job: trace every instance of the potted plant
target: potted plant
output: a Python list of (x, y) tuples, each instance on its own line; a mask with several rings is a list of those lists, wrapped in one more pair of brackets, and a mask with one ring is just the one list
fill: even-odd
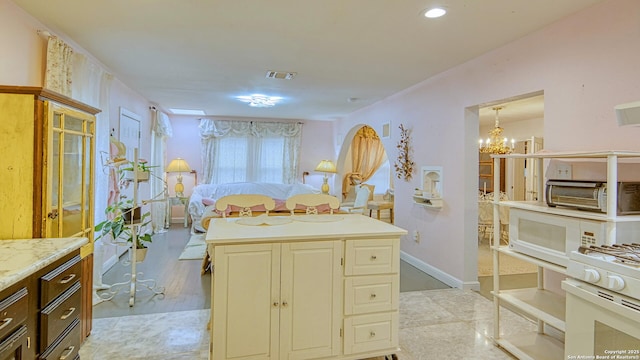
[[(147, 161), (143, 159), (138, 159), (137, 174), (137, 181), (148, 181), (150, 177), (150, 173), (153, 166), (147, 165)], [(132, 161), (128, 161), (126, 166), (120, 167), (119, 171), (121, 175), (121, 180), (133, 181), (136, 174), (134, 173), (135, 163)]]
[(141, 213), (138, 219), (134, 216), (132, 220), (131, 215), (140, 212), (140, 207), (134, 207), (133, 201), (122, 197), (119, 201), (108, 206), (105, 210), (106, 219), (95, 226), (95, 231), (99, 233), (96, 240), (106, 237), (110, 237), (114, 243), (120, 243), (124, 242), (133, 243), (133, 224), (138, 227), (135, 246), (137, 261), (142, 261), (146, 255), (147, 243), (152, 243), (152, 235), (147, 230), (146, 226), (151, 222), (150, 217), (150, 212)]

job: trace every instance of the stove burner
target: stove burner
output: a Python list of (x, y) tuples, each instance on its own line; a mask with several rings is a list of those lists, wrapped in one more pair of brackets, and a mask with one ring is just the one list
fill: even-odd
[(616, 259), (614, 261), (622, 264), (640, 267), (640, 244), (634, 243), (630, 244), (618, 244), (597, 246), (593, 245), (589, 247), (580, 247), (579, 252), (583, 254), (588, 255), (595, 253), (610, 256)]

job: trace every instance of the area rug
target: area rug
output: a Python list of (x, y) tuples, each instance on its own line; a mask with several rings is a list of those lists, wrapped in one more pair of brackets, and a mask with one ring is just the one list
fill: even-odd
[[(513, 274), (533, 273), (537, 272), (537, 267), (538, 266), (501, 253), (499, 254), (500, 268), (500, 275)], [(488, 245), (486, 244), (481, 244), (478, 248), (478, 276), (493, 276), (493, 255)]]
[(206, 251), (205, 234), (196, 234), (196, 235), (192, 235), (190, 239), (179, 257), (179, 260), (202, 260), (204, 256)]

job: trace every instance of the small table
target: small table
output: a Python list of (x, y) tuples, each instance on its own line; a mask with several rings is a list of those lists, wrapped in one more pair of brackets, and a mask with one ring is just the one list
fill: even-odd
[(188, 227), (188, 223), (189, 219), (188, 212), (189, 197), (179, 197), (176, 196), (172, 197), (168, 197), (167, 202), (168, 202), (167, 207), (167, 225), (169, 225), (171, 221), (172, 207), (175, 205), (184, 205), (184, 228)]
[(375, 210), (377, 211), (377, 218), (379, 221), (380, 217), (380, 211), (388, 209), (390, 213), (390, 219), (391, 223), (394, 223), (393, 206), (394, 206), (393, 202), (389, 201), (369, 201), (367, 205), (367, 209), (369, 209), (370, 213), (370, 218), (372, 215), (372, 211)]

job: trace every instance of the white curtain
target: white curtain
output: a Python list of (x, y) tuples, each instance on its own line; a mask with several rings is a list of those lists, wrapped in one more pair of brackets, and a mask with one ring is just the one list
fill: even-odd
[(56, 37), (50, 36), (48, 40), (45, 72), (44, 87), (69, 97), (72, 97), (72, 89), (73, 49), (64, 42)]
[[(155, 200), (167, 199), (167, 184), (164, 176), (166, 159), (166, 139), (173, 135), (171, 124), (167, 114), (156, 110), (152, 110), (152, 117), (151, 156), (150, 163), (154, 168), (154, 176), (150, 180), (151, 193), (153, 194)], [(167, 207), (168, 205), (166, 201), (157, 201), (151, 203), (151, 212), (152, 228), (155, 233), (164, 232), (169, 219), (167, 219), (168, 212)]]
[[(295, 183), (298, 171), (300, 143), (302, 131), (302, 123), (230, 121), (221, 120), (201, 119), (200, 128), (202, 144), (203, 183), (218, 183), (227, 182), (223, 176), (233, 169), (246, 169), (247, 174), (243, 175), (247, 181), (268, 181), (272, 179), (278, 179), (284, 183)], [(247, 159), (241, 160), (231, 156), (222, 156), (223, 150), (229, 151), (228, 146), (238, 146), (238, 152), (242, 151), (248, 154)], [(265, 168), (267, 164), (279, 172), (278, 174), (266, 174)], [(245, 161), (241, 164), (233, 164), (237, 161)], [(273, 151), (275, 146), (279, 146), (278, 151)]]

